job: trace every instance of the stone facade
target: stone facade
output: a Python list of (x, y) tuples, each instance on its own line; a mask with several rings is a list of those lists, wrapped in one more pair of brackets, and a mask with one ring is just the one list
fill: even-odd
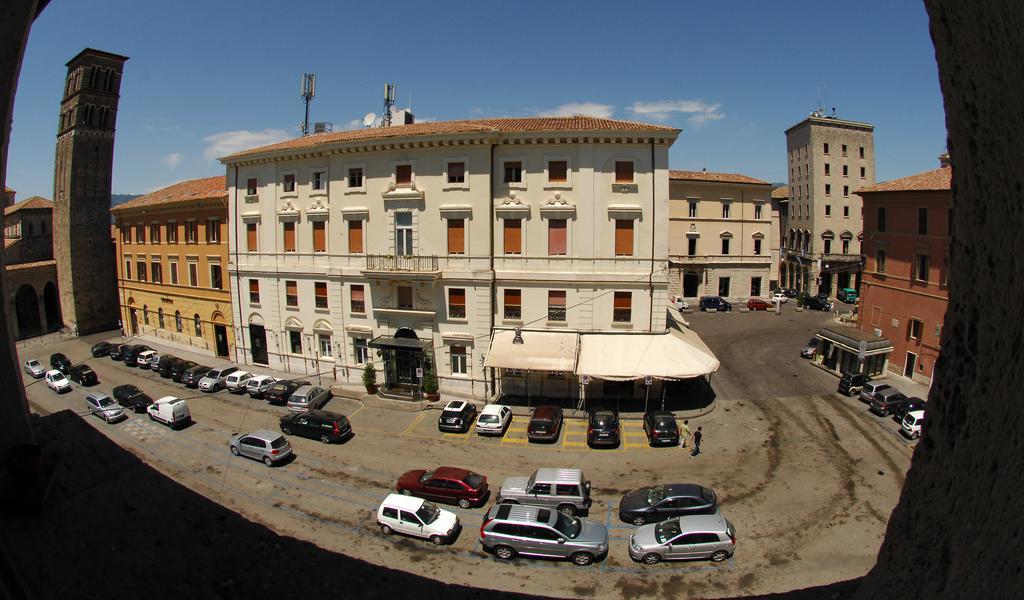
[(123, 65), (127, 57), (86, 48), (69, 61), (57, 137), (54, 182), (54, 256), (57, 261), (61, 307), (65, 322), (74, 333), (83, 334), (115, 327), (117, 322), (116, 277), (114, 267), (114, 250), (110, 238), (111, 179), (116, 118)]
[(23, 339), (58, 330), (62, 327), (60, 303), (57, 285), (56, 263), (53, 259), (52, 244), (52, 218), (53, 206), (50, 201), (40, 197), (34, 197), (15, 203), (11, 189), (11, 204), (4, 209), (4, 260), (8, 284), (8, 295), (7, 302), (14, 319), (12, 325), (15, 339)]

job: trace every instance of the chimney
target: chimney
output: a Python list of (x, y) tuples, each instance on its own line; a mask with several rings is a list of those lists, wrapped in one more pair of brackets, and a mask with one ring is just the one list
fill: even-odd
[(15, 198), (16, 194), (15, 190), (9, 188), (5, 188), (4, 193), (3, 206), (6, 207), (12, 206), (15, 202)]
[(945, 168), (950, 166), (950, 156), (948, 152), (943, 152), (945, 153), (940, 154), (938, 158), (940, 163), (940, 168)]
[(702, 172), (703, 174), (707, 174), (707, 170), (705, 166), (703, 169), (702, 167)]

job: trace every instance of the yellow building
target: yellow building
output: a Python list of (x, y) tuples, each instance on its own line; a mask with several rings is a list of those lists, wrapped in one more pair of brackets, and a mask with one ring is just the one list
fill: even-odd
[(125, 334), (169, 346), (225, 358), (233, 355), (234, 340), (229, 285), (226, 277), (228, 262), (227, 195), (225, 177), (219, 176), (180, 182), (114, 207), (119, 299), (122, 324)]

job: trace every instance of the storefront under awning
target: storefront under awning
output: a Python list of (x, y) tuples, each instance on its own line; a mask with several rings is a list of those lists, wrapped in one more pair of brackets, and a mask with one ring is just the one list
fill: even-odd
[(499, 330), (494, 333), (484, 365), (490, 367), (536, 371), (573, 372), (576, 366), (578, 347), (578, 335), (574, 333), (539, 331), (520, 331), (521, 344), (515, 342), (516, 332), (511, 330)]
[(869, 377), (879, 376), (886, 371), (888, 355), (894, 348), (888, 339), (870, 334), (857, 329), (845, 327), (826, 327), (819, 330), (815, 337), (821, 340), (813, 359), (815, 363), (837, 375), (847, 372), (861, 373)]
[(613, 381), (642, 379), (648, 376), (661, 380), (680, 380), (707, 375), (719, 370), (720, 362), (694, 331), (685, 328), (681, 330), (673, 329), (664, 334), (581, 334), (579, 358), (576, 368), (577, 375)]

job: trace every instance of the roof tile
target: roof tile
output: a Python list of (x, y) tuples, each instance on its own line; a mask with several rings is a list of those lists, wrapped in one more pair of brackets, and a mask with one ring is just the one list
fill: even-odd
[(726, 173), (720, 173), (704, 171), (695, 171), (669, 170), (669, 180), (685, 180), (728, 183), (756, 184), (767, 185), (771, 184), (768, 182), (740, 174)]
[(886, 192), (919, 191), (946, 191), (951, 190), (951, 167), (948, 166), (902, 178), (880, 183), (856, 190), (855, 194)]
[(4, 214), (8, 215), (24, 209), (34, 209), (53, 210), (53, 202), (47, 199), (39, 196), (34, 196), (16, 203), (10, 206), (4, 207)]
[(227, 191), (226, 180), (224, 176), (210, 177), (183, 181), (142, 196), (136, 198), (112, 208), (112, 212), (163, 205), (195, 200), (227, 198)]

